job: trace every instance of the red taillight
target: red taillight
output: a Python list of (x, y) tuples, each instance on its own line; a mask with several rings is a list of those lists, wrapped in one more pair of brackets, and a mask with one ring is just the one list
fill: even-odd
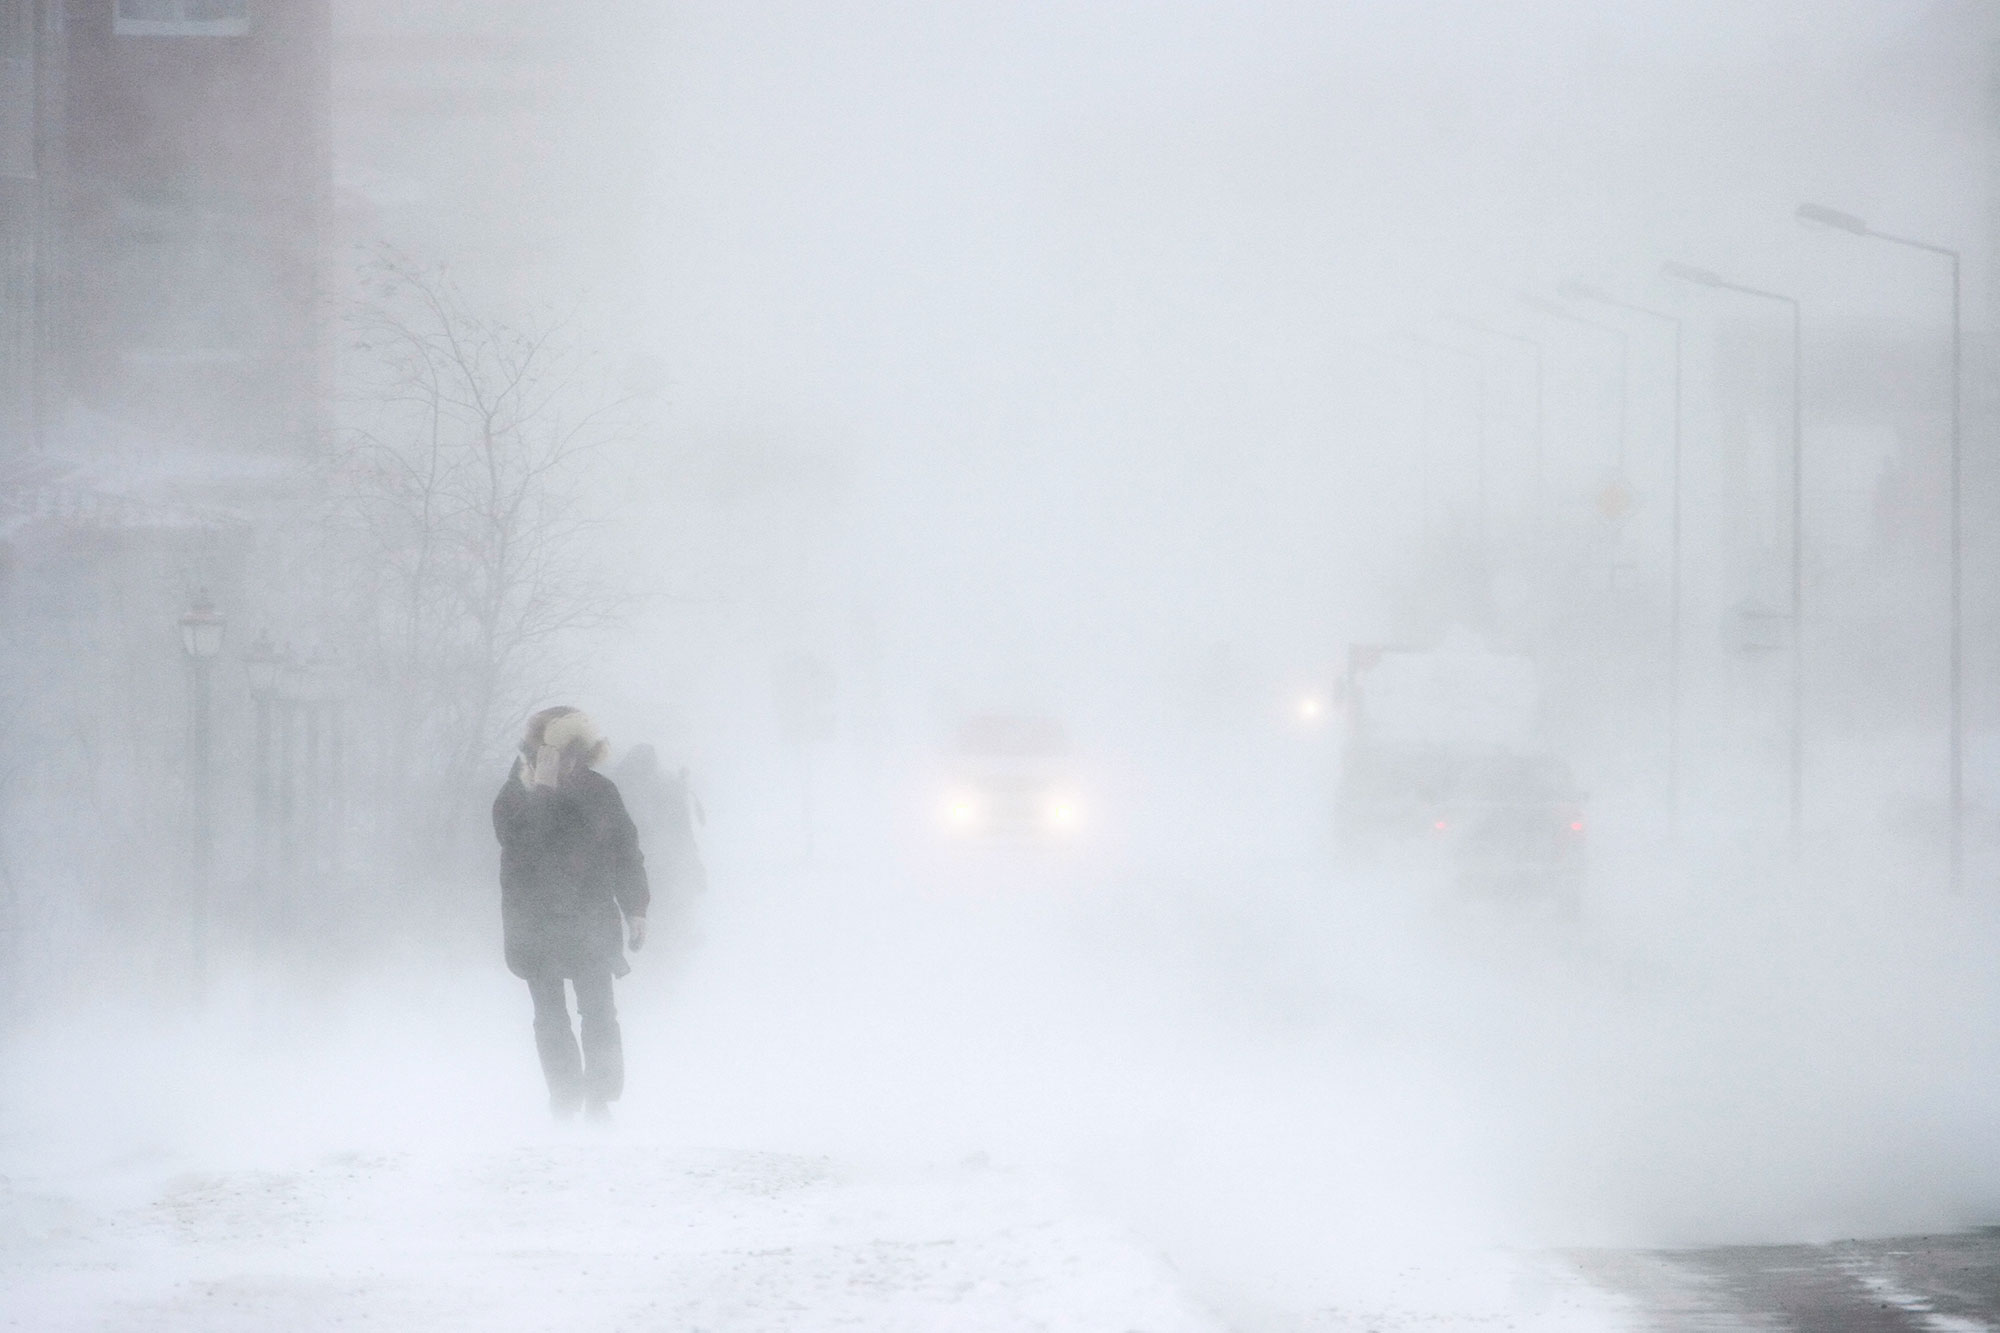
[(1580, 819), (1574, 819), (1568, 825), (1569, 831), (1575, 834), (1579, 834), (1583, 833), (1585, 826), (1584, 821)]
[(1434, 831), (1439, 832), (1444, 832), (1449, 830), (1449, 822), (1445, 819), (1439, 818), (1434, 821), (1433, 826)]

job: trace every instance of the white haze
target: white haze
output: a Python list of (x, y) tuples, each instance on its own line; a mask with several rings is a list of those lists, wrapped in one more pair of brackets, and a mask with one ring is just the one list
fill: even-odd
[[(505, 31), (551, 53), (537, 131), (341, 171), (423, 182), (385, 225), (506, 305), (563, 308), (638, 392), (631, 435), (599, 472), (608, 549), (647, 596), (622, 626), (594, 634), (561, 696), (692, 767), (707, 809), (708, 894), (673, 909), (619, 991), (630, 1074), (619, 1148), (738, 1149), (1051, 1180), (1170, 1258), (1192, 1290), (1243, 1325), (1380, 1291), (1413, 1265), (1443, 1292), (1494, 1283), (1500, 1308), (1537, 1304), (1484, 1255), (1561, 1247), (1821, 1238), (1990, 1224), (2000, 1203), (2000, 979), (1990, 827), (2000, 782), (1975, 762), (1970, 893), (1947, 894), (1940, 846), (1883, 813), (1940, 797), (1942, 745), (1936, 696), (1880, 721), (1845, 696), (1809, 710), (1808, 853), (1786, 858), (1778, 691), (1720, 648), (1716, 625), (1745, 582), (1720, 550), (1717, 375), (1745, 346), (1782, 357), (1780, 316), (1664, 284), (1659, 261), (1679, 258), (1805, 298), (1809, 318), (1936, 337), (1942, 288), (1916, 258), (1799, 231), (1791, 209), (1814, 198), (1967, 250), (1968, 324), (1984, 330), (1990, 169), (1980, 63), (1920, 45), (1927, 6), (1906, 3), (1516, 3), (694, 6), (512, 15)], [(1428, 430), (1443, 443), (1426, 484), (1409, 335), (1474, 347), (1457, 314), (1546, 340), (1549, 472), (1575, 498), (1598, 485), (1611, 406), (1604, 348), (1515, 300), (1576, 277), (1688, 319), (1689, 591), (1685, 837), (1671, 845), (1661, 815), (1661, 671), (1574, 670), (1570, 750), (1592, 794), (1592, 881), (1578, 923), (1445, 909), (1395, 870), (1341, 870), (1329, 852), (1334, 743), (1288, 724), (1294, 695), (1332, 680), (1349, 644), (1433, 635), (1424, 501), (1469, 487), (1471, 389), (1444, 382)], [(227, 956), (199, 1013), (162, 1002), (123, 942), (76, 945), (82, 970), (10, 1029), (0, 1060), (0, 1175), (99, 1207), (178, 1172), (295, 1169), (345, 1151), (436, 1162), (547, 1138), (523, 988), (502, 968), (492, 856), (466, 865), (449, 907), (384, 922), (379, 946), (318, 963)], [(988, 708), (1059, 714), (1087, 756), (1102, 815), (1082, 854), (941, 852), (930, 824), (939, 753), (957, 721)], [(1642, 500), (1630, 552), (1656, 572), (1665, 551), (1666, 343), (1633, 322), (1628, 451)], [(1485, 346), (1499, 541), (1526, 541), (1526, 363)], [(837, 736), (800, 757), (778, 730), (771, 663), (796, 650), (827, 660), (841, 682)], [(1907, 585), (1907, 647), (1885, 674), (1943, 673), (1939, 580), (1920, 562)], [(1188, 703), (1217, 644), (1236, 666), (1226, 717)], [(1991, 625), (1975, 627), (1972, 719), (1987, 725)], [(336, 22), (418, 21), (376, 4)], [(1808, 526), (1845, 500), (1810, 494)]]

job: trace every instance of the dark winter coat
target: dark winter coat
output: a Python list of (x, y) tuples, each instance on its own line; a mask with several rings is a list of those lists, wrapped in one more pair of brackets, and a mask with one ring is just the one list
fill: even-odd
[(630, 970), (624, 960), (622, 916), (644, 916), (651, 898), (635, 828), (613, 781), (585, 767), (556, 787), (526, 787), (518, 766), (494, 801), (493, 820), (501, 851), (502, 914), (507, 965), (516, 976), (578, 976), (608, 971), (620, 977)]

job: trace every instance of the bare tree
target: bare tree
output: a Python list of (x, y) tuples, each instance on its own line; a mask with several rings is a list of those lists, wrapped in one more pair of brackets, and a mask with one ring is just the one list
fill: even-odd
[(339, 435), (327, 492), (336, 508), (335, 540), (350, 553), (339, 580), (379, 708), (388, 790), (423, 845), (448, 845), (479, 774), (537, 693), (562, 672), (566, 637), (612, 618), (620, 603), (597, 563), (584, 482), (594, 454), (610, 437), (616, 402), (595, 394), (586, 364), (568, 348), (560, 321), (532, 330), (517, 327), (475, 311), (443, 270), (421, 268), (385, 251), (364, 269), (367, 298), (355, 309), (350, 423)]

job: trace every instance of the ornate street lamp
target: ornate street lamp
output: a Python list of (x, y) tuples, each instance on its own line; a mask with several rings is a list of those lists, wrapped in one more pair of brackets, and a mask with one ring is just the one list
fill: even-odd
[(179, 620), (179, 624), (184, 652), (190, 660), (207, 660), (215, 658), (221, 652), (226, 630), (226, 617), (217, 612), (207, 592), (203, 590), (196, 593), (190, 608)]

